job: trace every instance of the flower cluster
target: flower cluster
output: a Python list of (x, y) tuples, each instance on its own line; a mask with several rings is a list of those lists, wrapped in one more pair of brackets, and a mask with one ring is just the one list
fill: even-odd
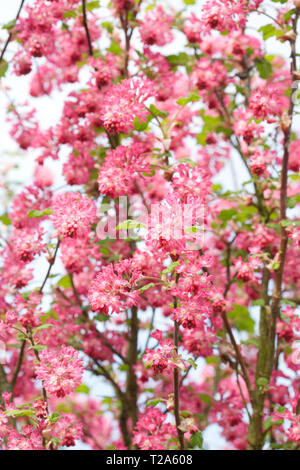
[(59, 397), (63, 397), (73, 392), (77, 386), (81, 383), (83, 371), (83, 362), (79, 357), (79, 353), (72, 347), (63, 345), (59, 351), (43, 350), (40, 354), (40, 361), (35, 370), (38, 378), (43, 382), (43, 386), (49, 394)]
[(52, 203), (52, 221), (58, 232), (61, 237), (69, 237), (74, 238), (79, 237), (83, 237), (89, 233), (90, 225), (96, 220), (96, 208), (94, 203), (87, 196), (76, 193), (71, 192), (67, 193), (62, 193), (55, 196)]
[(110, 152), (106, 157), (103, 165), (99, 171), (98, 180), (98, 184), (99, 192), (113, 198), (123, 195), (132, 193), (135, 188), (135, 180), (140, 172), (150, 172), (148, 163), (144, 155), (145, 147), (142, 143), (133, 143), (130, 147), (120, 146)]
[(137, 118), (141, 121), (145, 121), (148, 114), (145, 105), (145, 101), (154, 94), (152, 83), (138, 79), (127, 79), (113, 86), (107, 93), (103, 101), (100, 117), (106, 130), (112, 134), (125, 133), (134, 128), (134, 119)]
[(102, 268), (90, 285), (88, 296), (93, 310), (102, 312), (106, 314), (113, 313), (119, 313), (127, 307), (128, 308), (138, 304), (139, 296), (139, 290), (137, 286), (137, 282), (141, 277), (141, 272), (132, 270), (132, 264), (130, 260), (125, 260), (113, 265), (109, 265)]

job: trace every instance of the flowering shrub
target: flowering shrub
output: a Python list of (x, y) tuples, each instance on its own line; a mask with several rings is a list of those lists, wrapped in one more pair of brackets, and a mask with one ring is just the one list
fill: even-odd
[[(4, 168), (1, 183), (2, 210), (1, 214), (0, 317), (0, 382), (0, 449), (11, 450), (53, 450), (85, 444), (95, 450), (113, 449), (142, 450), (209, 448), (222, 445), (207, 438), (206, 428), (216, 423), (226, 450), (299, 449), (300, 434), (300, 352), (299, 283), (300, 225), (296, 215), (299, 208), (299, 132), (297, 128), (298, 42), (299, 0), (184, 0), (178, 8), (175, 2), (140, 0), (87, 1), (83, 0), (24, 0), (15, 19), (3, 27), (0, 60), (0, 92), (7, 101), (7, 129), (23, 157), (15, 156), (22, 169), (32, 164), (32, 179), (17, 176), (11, 163)], [(57, 105), (51, 126), (42, 116), (53, 97)], [(16, 79), (26, 90), (23, 103), (14, 97)]]

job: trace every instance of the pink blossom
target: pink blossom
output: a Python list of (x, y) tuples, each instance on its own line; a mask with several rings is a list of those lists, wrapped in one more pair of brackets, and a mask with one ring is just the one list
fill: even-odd
[(163, 46), (172, 41), (173, 39), (173, 34), (171, 30), (171, 26), (173, 22), (173, 17), (167, 14), (164, 10), (162, 6), (158, 6), (158, 7), (154, 9), (147, 12), (145, 16), (140, 30), (141, 38), (144, 43), (148, 45), (154, 45)]
[(86, 236), (90, 228), (90, 224), (94, 222), (96, 218), (96, 207), (91, 199), (78, 193), (68, 192), (70, 193), (62, 193), (55, 196), (53, 200), (52, 207), (53, 212), (51, 217), (53, 224), (57, 229), (61, 237), (71, 237), (73, 238)]
[(143, 154), (145, 150), (144, 145), (139, 143), (133, 143), (130, 147), (120, 146), (108, 153), (104, 162), (99, 171), (98, 180), (98, 184), (99, 192), (107, 195), (113, 198), (123, 195), (132, 193), (135, 188), (135, 180), (139, 173), (150, 171), (148, 163), (146, 158)]
[(176, 432), (175, 427), (168, 423), (166, 423), (166, 415), (156, 408), (150, 408), (146, 410), (145, 414), (141, 416), (136, 426), (134, 433), (134, 442), (141, 450), (153, 450), (166, 449), (168, 440), (172, 439), (172, 437)]
[(133, 127), (134, 118), (137, 117), (144, 122), (148, 113), (145, 107), (145, 101), (154, 93), (152, 85), (150, 81), (138, 79), (127, 79), (115, 85), (109, 90), (104, 98), (101, 115), (101, 118), (105, 127), (109, 133), (125, 133), (134, 128)]
[(110, 264), (102, 269), (92, 282), (89, 289), (88, 297), (93, 310), (102, 312), (106, 314), (111, 313), (118, 313), (126, 307), (132, 307), (133, 305), (137, 305), (139, 298), (139, 291), (136, 286), (136, 282), (140, 277), (140, 273), (132, 270), (131, 264), (130, 260), (124, 260), (114, 266)]
[(37, 377), (41, 380), (46, 390), (50, 395), (54, 395), (58, 397), (63, 397), (71, 393), (81, 383), (83, 371), (83, 363), (81, 359), (79, 359), (79, 353), (72, 347), (63, 345), (59, 351), (51, 350), (43, 350), (40, 354), (40, 361), (36, 368)]

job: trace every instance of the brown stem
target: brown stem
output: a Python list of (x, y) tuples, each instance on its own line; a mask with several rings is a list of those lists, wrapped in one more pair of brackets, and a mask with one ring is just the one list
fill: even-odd
[(24, 356), (25, 348), (26, 344), (26, 340), (23, 340), (21, 346), (20, 352), (17, 364), (14, 372), (13, 377), (10, 384), (10, 388), (12, 392), (12, 395), (14, 392), (14, 388), (16, 384), (17, 379), (20, 371)]
[(86, 33), (87, 40), (88, 44), (89, 51), (89, 55), (93, 57), (93, 50), (92, 43), (88, 26), (86, 8), (86, 0), (82, 0), (83, 19), (83, 23)]
[[(180, 449), (184, 451), (184, 433), (181, 431), (180, 426), (181, 422), (180, 415), (179, 389), (179, 371), (177, 367), (175, 367), (174, 370), (173, 374), (174, 394), (174, 410), (177, 433), (180, 445)], [(179, 334), (179, 326), (177, 321), (175, 321), (174, 324), (174, 344), (176, 348), (177, 351), (178, 349), (178, 344), (179, 342), (178, 338)]]
[[(39, 352), (34, 348), (35, 344), (33, 336), (31, 331), (28, 331), (28, 338), (32, 346), (34, 353), (35, 356), (38, 362), (40, 363), (40, 361)], [(48, 399), (46, 390), (43, 384), (42, 388), (42, 392), (44, 401), (45, 401), (46, 405), (47, 414), (49, 414), (48, 403)]]
[(48, 278), (50, 275), (53, 264), (54, 265), (57, 254), (59, 248), (60, 242), (60, 240), (58, 240), (57, 244), (53, 257), (50, 259), (49, 264), (48, 270), (45, 277), (40, 289), (39, 288), (39, 293), (42, 293), (44, 287), (46, 283)]
[[(249, 447), (253, 450), (259, 450), (263, 448), (265, 437), (262, 427), (264, 406), (265, 400), (268, 390), (268, 386), (272, 373), (274, 364), (276, 329), (276, 324), (280, 311), (280, 301), (282, 297), (282, 286), (284, 267), (286, 255), (288, 239), (288, 235), (285, 228), (280, 223), (280, 243), (278, 260), (279, 266), (274, 275), (274, 285), (271, 306), (269, 306), (268, 286), (270, 277), (269, 271), (264, 267), (262, 280), (261, 297), (265, 300), (264, 304), (261, 308), (260, 319), (260, 332), (257, 365), (256, 366), (256, 380), (255, 389), (252, 398), (252, 404), (253, 412), (249, 427)], [(285, 220), (286, 216), (287, 185), (288, 175), (288, 162), (289, 158), (294, 106), (293, 95), (291, 95), (288, 114), (289, 122), (288, 126), (284, 130), (284, 142), (283, 146), (284, 152), (282, 166), (280, 188), (280, 221)], [(292, 80), (296, 67), (296, 48), (295, 41), (291, 41), (291, 65), (290, 69)], [(299, 14), (298, 9), (293, 20), (293, 30), (296, 35), (297, 32), (297, 25)], [(264, 379), (262, 383), (260, 379)]]
[(127, 371), (126, 386), (126, 395), (129, 407), (129, 415), (132, 421), (132, 428), (134, 428), (137, 422), (138, 418), (138, 409), (137, 405), (138, 391), (138, 386), (134, 368), (137, 362), (138, 358), (138, 333), (139, 323), (137, 311), (137, 307), (133, 306), (131, 310), (130, 328), (128, 349), (127, 356), (127, 362), (129, 366)]
[(2, 393), (8, 391), (9, 386), (4, 368), (2, 364), (0, 362), (0, 405), (4, 406), (4, 401), (2, 397)]
[[(6, 41), (0, 57), (0, 63), (1, 63), (3, 59), (7, 48), (11, 40), (13, 35), (11, 31)], [(21, 13), (21, 11), (25, 2), (25, 0), (22, 0), (17, 14), (15, 20), (16, 21), (17, 21)]]

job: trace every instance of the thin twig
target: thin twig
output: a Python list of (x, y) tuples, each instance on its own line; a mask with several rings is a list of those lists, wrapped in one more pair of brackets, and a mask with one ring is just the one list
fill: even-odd
[[(4, 55), (9, 44), (11, 40), (13, 35), (11, 31), (6, 41), (0, 57), (0, 63), (1, 63), (4, 57)], [(25, 2), (25, 0), (22, 0), (16, 17), (15, 20), (16, 23), (20, 15), (22, 9)]]
[(53, 264), (54, 265), (57, 254), (59, 248), (60, 242), (60, 240), (58, 240), (56, 248), (53, 256), (49, 262), (49, 267), (43, 282), (41, 288), (39, 289), (39, 293), (42, 293), (44, 287), (46, 283), (48, 278), (50, 275)]
[(87, 40), (88, 42), (89, 53), (93, 58), (93, 50), (92, 43), (88, 26), (86, 8), (86, 0), (82, 0), (83, 19), (83, 23), (86, 33)]
[(14, 392), (14, 388), (16, 384), (17, 379), (20, 371), (24, 356), (25, 348), (26, 344), (26, 340), (23, 340), (21, 346), (20, 352), (17, 364), (14, 372), (13, 377), (10, 384), (10, 388), (12, 392), (12, 395)]

